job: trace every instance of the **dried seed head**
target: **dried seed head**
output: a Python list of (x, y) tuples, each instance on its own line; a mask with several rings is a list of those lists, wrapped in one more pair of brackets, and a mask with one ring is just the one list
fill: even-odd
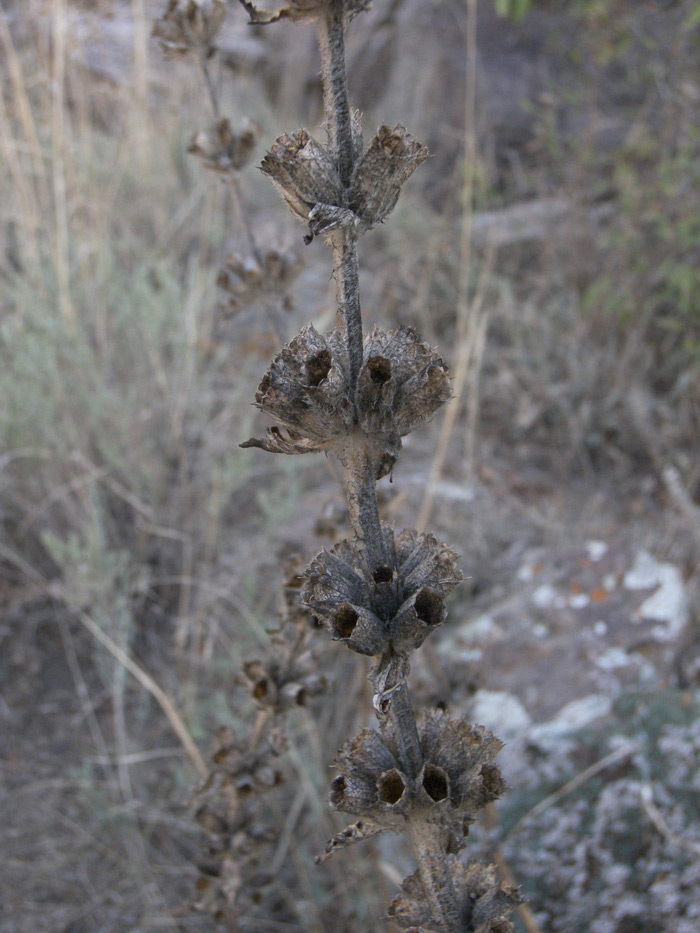
[(431, 535), (419, 535), (416, 531), (404, 530), (397, 537), (388, 526), (382, 526), (386, 553), (390, 555), (388, 562), (375, 566), (368, 565), (364, 548), (342, 541), (329, 551), (323, 551), (314, 559), (307, 572), (307, 581), (302, 598), (304, 602), (318, 618), (326, 624), (334, 638), (343, 641), (353, 650), (366, 655), (406, 654), (418, 646), (446, 617), (444, 598), (462, 578), (454, 552)]
[(369, 436), (390, 436), (403, 437), (433, 416), (439, 407), (452, 397), (451, 381), (445, 363), (428, 344), (422, 341), (416, 331), (402, 325), (397, 330), (385, 331), (375, 327), (365, 339), (363, 361), (358, 380), (358, 412), (363, 432)]
[[(485, 866), (473, 860), (466, 865), (452, 857), (448, 863), (453, 888), (460, 918), (460, 929), (467, 933), (513, 933), (514, 928), (509, 918), (515, 908), (523, 901), (516, 888), (504, 882), (498, 883), (495, 865)], [(432, 912), (418, 871), (404, 880), (401, 886), (401, 892), (390, 905), (389, 915), (403, 933), (440, 933), (432, 921)]]
[(255, 446), (275, 453), (301, 453), (332, 450), (335, 442), (346, 437), (353, 427), (354, 413), (347, 375), (347, 357), (340, 332), (334, 331), (324, 338), (311, 326), (307, 326), (276, 357), (261, 382), (256, 395), (256, 403), (261, 410), (275, 418), (290, 432), (286, 436), (277, 428), (269, 429), (264, 440), (251, 439), (240, 446), (246, 447)]
[(241, 169), (250, 161), (256, 144), (261, 132), (260, 126), (246, 118), (239, 133), (234, 133), (227, 118), (222, 118), (207, 130), (200, 130), (193, 137), (188, 148), (189, 152), (200, 158), (205, 167), (224, 174)]
[(360, 369), (356, 395), (353, 399), (348, 375), (349, 367), (342, 331), (334, 330), (324, 338), (309, 325), (278, 354), (259, 386), (255, 401), (262, 410), (275, 418), (290, 433), (284, 434), (277, 428), (269, 429), (264, 440), (251, 439), (241, 446), (255, 446), (276, 453), (334, 452), (343, 460), (349, 437), (358, 425), (367, 445), (375, 450), (381, 476), (390, 472), (401, 445), (400, 438), (430, 418), (451, 395), (451, 382), (443, 360), (411, 329), (403, 327), (387, 332), (376, 328), (365, 338), (363, 363)]
[(172, 54), (183, 54), (194, 49), (207, 56), (213, 51), (215, 38), (220, 30), (226, 15), (226, 0), (169, 0), (167, 11), (155, 22), (152, 33), (160, 42), (165, 51)]
[(367, 229), (385, 219), (397, 203), (401, 188), (419, 165), (428, 158), (428, 150), (411, 135), (402, 124), (397, 124), (393, 129), (386, 125), (380, 127), (354, 170), (349, 193), (349, 205), (361, 220), (363, 229)]
[(318, 215), (326, 208), (344, 208), (342, 187), (335, 163), (327, 149), (311, 138), (306, 130), (301, 129), (290, 135), (285, 134), (277, 139), (271, 150), (262, 161), (261, 169), (270, 179), (296, 216), (309, 224), (312, 237), (324, 228)]
[(331, 784), (330, 799), (331, 806), (335, 809), (367, 817), (386, 830), (399, 830), (404, 822), (406, 812), (411, 803), (412, 792), (410, 779), (399, 769), (394, 752), (377, 732), (366, 728), (358, 736), (344, 744), (339, 751), (333, 764), (340, 772)]
[[(502, 795), (507, 788), (499, 769), (492, 763), (504, 744), (483, 727), (472, 725), (466, 719), (450, 720), (444, 713), (434, 710), (426, 713), (419, 727), (424, 763), (421, 779), (423, 793), (436, 804), (445, 827), (455, 834), (458, 842), (464, 834), (464, 829), (477, 818), (479, 811)], [(431, 818), (438, 822), (437, 812)]]
[(309, 225), (308, 242), (321, 233), (340, 227), (349, 227), (359, 236), (375, 224), (384, 220), (396, 204), (401, 187), (414, 171), (428, 156), (428, 151), (400, 124), (393, 128), (382, 125), (362, 156), (362, 129), (359, 113), (352, 111), (353, 147), (356, 151), (356, 165), (349, 187), (345, 188), (341, 182), (336, 159), (328, 149), (315, 141), (304, 129), (279, 137), (263, 161), (261, 168), (284, 198), (295, 215)]
[(239, 0), (249, 14), (251, 23), (263, 25), (286, 19), (295, 22), (307, 22), (324, 18), (333, 10), (341, 6), (345, 15), (350, 19), (371, 7), (371, 0), (292, 0), (286, 5), (274, 10), (267, 10), (259, 9), (248, 0)]
[(304, 265), (304, 261), (298, 252), (292, 250), (284, 251), (272, 248), (263, 251), (259, 250), (256, 256), (233, 253), (228, 256), (217, 277), (217, 285), (228, 293), (231, 307), (236, 308), (268, 295), (278, 297), (288, 289), (299, 274)]
[(456, 851), (461, 847), (468, 828), (482, 809), (498, 797), (506, 787), (493, 761), (503, 744), (482, 727), (473, 725), (465, 720), (451, 720), (436, 710), (424, 716), (418, 727), (423, 766), (413, 780), (402, 771), (398, 758), (398, 738), (391, 723), (384, 723), (382, 735), (372, 730), (365, 730), (341, 747), (333, 764), (340, 772), (331, 785), (330, 801), (333, 808), (367, 818), (388, 830), (400, 828), (404, 819), (424, 820), (441, 828), (449, 851)]

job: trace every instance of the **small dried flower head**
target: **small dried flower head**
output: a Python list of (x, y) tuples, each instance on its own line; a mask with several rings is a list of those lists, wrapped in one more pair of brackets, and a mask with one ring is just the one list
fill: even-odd
[(243, 168), (250, 160), (261, 131), (261, 127), (246, 118), (239, 133), (234, 133), (227, 118), (222, 118), (206, 131), (200, 130), (193, 137), (187, 151), (196, 155), (207, 168), (224, 174)]
[(271, 248), (264, 250), (259, 250), (256, 256), (231, 253), (227, 258), (217, 277), (217, 285), (228, 294), (231, 307), (236, 308), (253, 302), (268, 295), (278, 297), (284, 294), (298, 276), (304, 265), (303, 258), (298, 251)]
[(285, 5), (273, 10), (258, 9), (250, 0), (239, 0), (248, 13), (252, 24), (266, 25), (277, 21), (286, 19), (295, 22), (308, 22), (324, 18), (335, 9), (341, 6), (346, 17), (350, 20), (363, 11), (368, 10), (371, 6), (371, 0), (291, 0)]
[[(514, 927), (508, 918), (523, 900), (516, 888), (504, 882), (498, 883), (495, 865), (485, 866), (473, 860), (466, 865), (454, 858), (450, 858), (448, 864), (460, 918), (460, 929), (467, 933), (513, 933)], [(418, 871), (404, 880), (401, 886), (401, 892), (390, 905), (389, 915), (403, 933), (439, 933), (438, 928), (433, 925), (431, 909)]]
[(365, 338), (363, 363), (360, 369), (355, 398), (350, 387), (348, 358), (342, 332), (335, 330), (323, 338), (309, 325), (276, 358), (260, 384), (255, 398), (258, 406), (288, 430), (286, 435), (276, 428), (269, 429), (264, 440), (252, 439), (241, 446), (255, 446), (276, 453), (334, 452), (342, 459), (350, 436), (359, 432), (378, 453), (379, 477), (389, 474), (401, 445), (401, 438), (430, 418), (440, 406), (451, 397), (451, 382), (444, 362), (412, 329), (403, 327), (387, 332), (376, 328)]
[(349, 197), (351, 208), (360, 219), (365, 230), (376, 224), (383, 221), (395, 206), (398, 200), (401, 188), (419, 165), (428, 158), (428, 150), (411, 135), (401, 123), (392, 128), (385, 125), (380, 126), (354, 171), (351, 183)]
[(313, 655), (309, 652), (284, 664), (286, 659), (275, 655), (264, 660), (255, 660), (247, 662), (243, 665), (243, 673), (248, 683), (251, 696), (259, 706), (279, 714), (293, 707), (305, 706), (310, 698), (325, 692), (327, 685), (325, 677), (316, 671)]
[(369, 566), (364, 548), (342, 541), (329, 551), (322, 551), (309, 566), (303, 600), (316, 616), (328, 626), (333, 637), (359, 653), (379, 656), (405, 654), (420, 645), (446, 618), (445, 597), (462, 578), (453, 551), (430, 534), (420, 536), (416, 531), (405, 530), (395, 537), (389, 526), (382, 526), (386, 553), (390, 555), (388, 562), (379, 566)]
[(256, 396), (256, 404), (265, 412), (281, 423), (288, 432), (284, 434), (277, 428), (268, 429), (266, 438), (260, 441), (252, 439), (241, 446), (257, 446), (275, 453), (300, 453), (331, 450), (334, 443), (351, 432), (354, 421), (354, 411), (348, 388), (347, 357), (340, 332), (334, 331), (324, 338), (311, 326), (306, 326), (276, 357), (260, 383)]
[(398, 329), (387, 332), (375, 327), (365, 340), (363, 362), (358, 381), (358, 411), (364, 433), (371, 435), (404, 437), (417, 427), (431, 419), (440, 406), (452, 397), (451, 381), (445, 364), (433, 349), (419, 337), (415, 330), (402, 325)]
[(505, 784), (498, 768), (493, 762), (503, 744), (489, 732), (464, 720), (452, 720), (438, 711), (430, 711), (418, 726), (423, 765), (414, 780), (403, 771), (390, 726), (385, 726), (384, 736), (368, 728), (343, 745), (337, 755), (333, 765), (341, 773), (332, 781), (330, 799), (333, 808), (368, 819), (385, 829), (394, 830), (400, 828), (406, 819), (427, 821), (443, 829), (448, 847), (456, 852), (480, 811), (504, 792)]
[(314, 140), (304, 128), (279, 137), (262, 162), (261, 168), (287, 203), (295, 216), (309, 225), (308, 242), (321, 233), (340, 227), (350, 227), (358, 236), (386, 218), (397, 202), (401, 188), (415, 170), (428, 156), (428, 151), (400, 123), (393, 128), (381, 126), (362, 156), (362, 132), (359, 114), (353, 112), (353, 137), (358, 156), (349, 186), (345, 188), (341, 182), (336, 161), (329, 150)]
[(157, 38), (166, 52), (177, 54), (182, 54), (195, 49), (206, 56), (213, 51), (215, 39), (224, 21), (226, 14), (226, 0), (169, 0), (167, 11), (156, 21), (153, 28), (153, 36)]

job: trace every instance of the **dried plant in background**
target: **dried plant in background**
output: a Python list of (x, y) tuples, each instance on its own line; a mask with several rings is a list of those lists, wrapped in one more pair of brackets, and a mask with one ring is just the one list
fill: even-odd
[(402, 186), (429, 153), (402, 125), (381, 127), (365, 147), (359, 113), (350, 108), (345, 71), (345, 31), (350, 20), (369, 6), (368, 0), (296, 0), (276, 11), (263, 11), (241, 0), (253, 23), (265, 24), (287, 19), (315, 24), (321, 49), (326, 142), (318, 142), (304, 129), (279, 137), (261, 165), (294, 214), (308, 226), (307, 244), (322, 233), (332, 247), (339, 324), (325, 337), (308, 326), (279, 353), (261, 382), (256, 398), (257, 405), (281, 425), (242, 445), (275, 453), (298, 454), (323, 451), (336, 457), (341, 465), (353, 536), (317, 556), (306, 571), (302, 602), (352, 651), (374, 658), (370, 673), (379, 731), (366, 729), (340, 749), (334, 764), (339, 773), (331, 787), (331, 806), (356, 818), (354, 823), (331, 839), (320, 862), (343, 847), (386, 830), (407, 834), (418, 866), (392, 904), (390, 914), (401, 930), (441, 933), (505, 933), (513, 929), (508, 917), (520, 900), (516, 889), (497, 881), (494, 869), (463, 863), (456, 857), (478, 812), (502, 794), (505, 784), (494, 761), (502, 743), (483, 728), (430, 711), (416, 718), (407, 684), (411, 654), (446, 617), (445, 597), (461, 578), (453, 551), (433, 537), (408, 530), (398, 534), (380, 521), (375, 482), (391, 473), (405, 435), (430, 418), (451, 395), (449, 375), (437, 353), (408, 328), (362, 335), (357, 244), (360, 236), (391, 213)]
[(177, 56), (188, 54), (196, 60), (208, 97), (213, 119), (209, 125), (196, 131), (191, 138), (188, 151), (199, 159), (204, 167), (218, 174), (227, 185), (232, 198), (237, 222), (245, 237), (245, 248), (232, 251), (221, 268), (216, 284), (227, 293), (230, 309), (237, 309), (259, 299), (284, 294), (304, 265), (298, 252), (284, 249), (275, 244), (261, 246), (254, 236), (238, 174), (252, 159), (262, 131), (261, 125), (246, 116), (235, 129), (231, 119), (222, 113), (220, 102), (221, 92), (212, 72), (212, 63), (218, 52), (216, 43), (227, 13), (226, 0), (169, 0), (167, 9), (154, 23), (152, 34), (159, 42), (166, 55)]

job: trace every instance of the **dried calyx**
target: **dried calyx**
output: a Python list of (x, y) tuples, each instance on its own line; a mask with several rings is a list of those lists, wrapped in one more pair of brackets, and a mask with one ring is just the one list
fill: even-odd
[(382, 125), (362, 154), (362, 132), (359, 115), (352, 111), (352, 132), (354, 155), (354, 167), (348, 187), (342, 184), (337, 162), (328, 149), (317, 142), (304, 129), (279, 137), (263, 161), (261, 168), (284, 198), (295, 216), (309, 225), (308, 243), (321, 232), (347, 226), (358, 236), (385, 219), (397, 203), (401, 187), (428, 156), (428, 151), (400, 123), (393, 128)]
[[(498, 883), (495, 865), (486, 866), (473, 861), (465, 865), (453, 857), (448, 862), (450, 879), (459, 913), (459, 928), (462, 933), (513, 933), (514, 928), (508, 917), (522, 900), (516, 888), (506, 883)], [(420, 875), (418, 871), (404, 880), (401, 886), (401, 892), (394, 900), (389, 909), (389, 915), (403, 933), (441, 933), (439, 926), (432, 923), (432, 913)]]
[(445, 848), (455, 852), (462, 844), (469, 826), (481, 810), (504, 793), (505, 783), (494, 761), (503, 744), (483, 727), (472, 726), (467, 720), (450, 720), (440, 711), (429, 711), (418, 726), (423, 764), (414, 778), (405, 773), (392, 727), (384, 727), (382, 735), (368, 728), (340, 748), (334, 764), (340, 773), (332, 783), (330, 801), (335, 809), (370, 819), (384, 829), (400, 830), (407, 820), (431, 822), (443, 831)]
[(322, 451), (335, 453), (343, 461), (349, 443), (357, 442), (358, 436), (375, 451), (379, 477), (389, 473), (401, 446), (401, 438), (432, 417), (439, 407), (451, 397), (451, 384), (447, 369), (441, 358), (409, 328), (403, 327), (387, 332), (375, 328), (365, 339), (363, 360), (354, 394), (351, 386), (349, 366), (343, 331), (336, 329), (324, 337), (309, 325), (278, 354), (260, 384), (256, 397), (257, 407), (274, 418), (287, 430), (284, 434), (279, 428), (268, 429), (265, 439), (251, 439), (240, 446), (261, 448), (271, 452), (297, 454)]
[(251, 159), (261, 131), (260, 127), (250, 120), (246, 119), (237, 133), (232, 130), (229, 120), (223, 117), (207, 130), (200, 130), (193, 137), (187, 151), (197, 156), (207, 168), (224, 174), (242, 169)]
[(230, 306), (236, 308), (266, 297), (277, 300), (291, 285), (304, 267), (303, 259), (299, 251), (278, 249), (272, 247), (265, 249), (258, 248), (254, 256), (249, 253), (232, 252), (226, 259), (217, 277), (217, 285), (227, 293)]
[(320, 552), (309, 567), (303, 600), (315, 615), (328, 626), (334, 638), (361, 654), (379, 656), (406, 654), (420, 645), (446, 618), (445, 597), (463, 577), (456, 567), (456, 554), (433, 536), (405, 530), (396, 536), (386, 524), (382, 528), (386, 558), (381, 564), (369, 565), (364, 548), (346, 541), (340, 542), (332, 550)]
[(159, 41), (166, 52), (178, 54), (184, 54), (190, 51), (197, 51), (207, 57), (214, 49), (214, 42), (223, 24), (227, 12), (225, 0), (169, 0), (166, 12), (155, 21), (152, 33)]

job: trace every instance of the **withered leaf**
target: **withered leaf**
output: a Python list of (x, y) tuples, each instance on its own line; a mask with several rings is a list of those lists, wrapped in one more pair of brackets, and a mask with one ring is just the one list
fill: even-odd
[(329, 840), (323, 853), (315, 857), (316, 864), (324, 863), (340, 849), (372, 837), (383, 831), (384, 827), (369, 819), (364, 818), (348, 826)]

